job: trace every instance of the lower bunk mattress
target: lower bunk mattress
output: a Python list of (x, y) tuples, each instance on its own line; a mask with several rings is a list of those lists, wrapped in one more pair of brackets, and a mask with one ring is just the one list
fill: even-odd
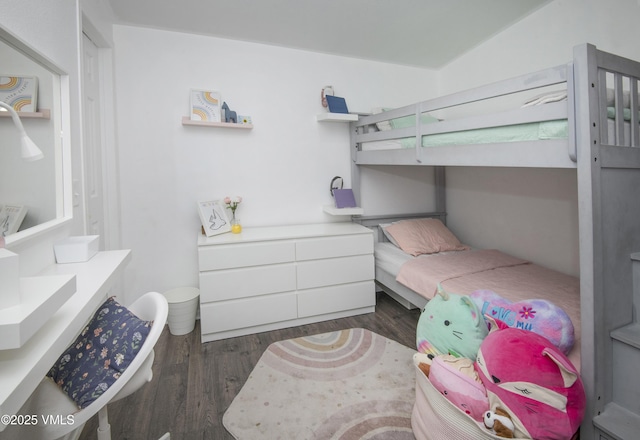
[(428, 300), (433, 297), (439, 283), (448, 292), (468, 295), (477, 290), (491, 290), (512, 303), (535, 299), (546, 300), (563, 309), (570, 318), (574, 328), (574, 346), (568, 356), (576, 368), (580, 369), (580, 345), (581, 337), (579, 279), (506, 254), (496, 250), (469, 250), (444, 252), (414, 257), (404, 252), (390, 242), (378, 242), (375, 249), (376, 272), (384, 272), (394, 274), (398, 283)]

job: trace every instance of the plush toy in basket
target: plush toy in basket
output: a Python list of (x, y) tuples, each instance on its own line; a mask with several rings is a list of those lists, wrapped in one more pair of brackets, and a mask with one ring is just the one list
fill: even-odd
[(483, 342), (478, 352), (476, 363), (476, 369), (486, 388), (491, 408), (501, 407), (507, 411), (515, 427), (516, 436), (541, 440), (563, 440), (570, 439), (578, 429), (583, 418), (586, 398), (580, 375), (565, 355), (547, 339), (533, 332), (520, 329), (509, 328), (491, 332)]
[[(485, 401), (478, 405), (478, 409), (484, 405), (484, 410), (479, 421), (470, 414), (468, 407), (462, 407), (461, 403), (467, 404), (471, 403), (474, 392), (484, 387), (469, 386), (465, 379), (458, 384), (454, 382), (449, 385), (449, 389), (436, 387), (433, 382), (437, 382), (436, 376), (438, 375), (437, 359), (445, 356), (438, 356), (432, 359), (423, 353), (416, 353), (413, 360), (416, 372), (416, 399), (412, 413), (411, 420), (413, 434), (417, 440), (498, 440), (504, 438), (516, 438), (513, 425), (508, 414), (498, 409), (490, 412), (486, 395), (477, 401)], [(462, 391), (466, 385), (467, 391), (474, 390), (466, 396), (462, 394), (449, 392), (450, 388)]]
[(444, 396), (466, 414), (470, 416), (475, 420), (481, 422), (485, 416), (489, 406), (486, 390), (475, 369), (473, 361), (467, 358), (458, 358), (451, 355), (439, 355), (432, 359), (430, 366), (427, 362), (420, 364), (421, 370), (427, 375), (432, 385)]
[(562, 351), (566, 356), (572, 350), (575, 340), (574, 328), (570, 318), (564, 310), (549, 301), (541, 299), (535, 299), (512, 302), (496, 293), (490, 290), (476, 290), (469, 295), (481, 311), (482, 315), (501, 323), (508, 327), (519, 328), (536, 333), (546, 338)]
[[(580, 375), (562, 351), (568, 351), (573, 343), (573, 325), (564, 312), (551, 304), (541, 304), (534, 301), (512, 304), (490, 291), (475, 293), (475, 301), (469, 297), (446, 292), (438, 285), (438, 293), (425, 307), (419, 318), (416, 340), (418, 351), (414, 360), (417, 372), (416, 402), (412, 416), (415, 438), (437, 439), (439, 435), (455, 440), (509, 438), (547, 440), (569, 440), (579, 428), (585, 410), (585, 394)], [(540, 334), (533, 332), (533, 325), (527, 325), (527, 330), (509, 327), (518, 325), (513, 317), (522, 311), (529, 314), (524, 324), (532, 324), (534, 315), (537, 319), (535, 328)], [(475, 359), (475, 371), (469, 371), (470, 359)], [(485, 320), (493, 325), (490, 334)], [(478, 376), (483, 384), (476, 382), (474, 374)], [(481, 309), (488, 313), (483, 318)]]
[(469, 297), (446, 292), (439, 284), (437, 294), (427, 303), (420, 316), (417, 327), (416, 337), (417, 351), (428, 354), (431, 358), (443, 354), (450, 354), (457, 357), (465, 357), (471, 359), (475, 359), (479, 346), (488, 333), (488, 329), (478, 307)]

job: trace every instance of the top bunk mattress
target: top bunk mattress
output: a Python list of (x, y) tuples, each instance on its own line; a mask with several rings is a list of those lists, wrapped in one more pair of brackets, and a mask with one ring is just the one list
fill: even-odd
[[(433, 147), (457, 145), (476, 145), (500, 143), (509, 143), (529, 141), (560, 140), (568, 138), (569, 125), (567, 120), (553, 120), (547, 121), (530, 123), (444, 133), (423, 136), (422, 147)], [(403, 149), (415, 148), (416, 144), (415, 137), (368, 142), (361, 143), (362, 151), (369, 151)], [(609, 108), (608, 113), (607, 134), (608, 144), (630, 145), (630, 124), (628, 116), (625, 112), (623, 139), (617, 139), (616, 132), (616, 126), (613, 109)]]
[[(478, 129), (428, 135), (422, 136), (422, 147), (446, 146), (454, 145), (485, 144), (530, 141), (562, 139), (566, 139), (568, 134), (568, 120), (563, 120), (546, 121)], [(370, 151), (392, 149), (415, 148), (416, 144), (415, 137), (404, 138), (362, 143), (362, 151)]]

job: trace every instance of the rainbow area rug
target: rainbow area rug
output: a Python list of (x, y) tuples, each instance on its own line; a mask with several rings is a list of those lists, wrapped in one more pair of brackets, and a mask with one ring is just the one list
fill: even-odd
[(224, 415), (223, 422), (226, 429), (238, 440), (275, 439), (326, 439), (413, 440), (410, 417), (415, 397), (415, 375), (412, 357), (416, 351), (365, 329), (350, 329), (277, 342), (270, 345), (262, 356), (243, 387)]

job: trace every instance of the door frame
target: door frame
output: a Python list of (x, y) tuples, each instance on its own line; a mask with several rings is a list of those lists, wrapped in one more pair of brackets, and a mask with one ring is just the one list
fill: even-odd
[[(98, 66), (100, 78), (100, 143), (102, 167), (103, 204), (104, 242), (105, 250), (121, 249), (120, 200), (119, 196), (120, 192), (118, 176), (119, 172), (118, 153), (116, 133), (115, 110), (115, 88), (113, 54), (113, 49), (110, 44), (83, 13), (82, 20), (82, 31), (96, 46), (98, 50)], [(84, 232), (87, 233), (88, 227), (87, 210), (86, 165), (83, 158), (81, 162), (82, 176), (82, 198), (84, 207), (82, 211)], [(82, 100), (84, 104), (84, 89), (82, 89)], [(83, 58), (85, 50), (80, 50)], [(80, 37), (80, 45), (84, 44)]]

